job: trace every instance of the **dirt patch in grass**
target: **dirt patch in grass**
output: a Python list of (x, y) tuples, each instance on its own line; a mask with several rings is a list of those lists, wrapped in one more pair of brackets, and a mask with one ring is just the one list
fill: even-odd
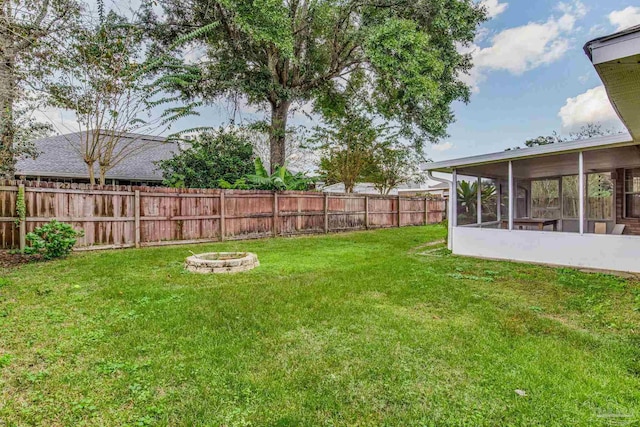
[(19, 254), (17, 253), (12, 253), (9, 251), (0, 251), (0, 268), (10, 268), (32, 262), (39, 261), (41, 257), (40, 256)]

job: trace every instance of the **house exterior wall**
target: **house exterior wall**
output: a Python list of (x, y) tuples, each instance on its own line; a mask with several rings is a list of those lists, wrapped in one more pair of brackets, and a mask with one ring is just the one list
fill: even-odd
[(640, 218), (624, 218), (624, 201), (625, 197), (624, 192), (624, 169), (616, 169), (616, 176), (615, 184), (616, 188), (615, 206), (616, 216), (616, 223), (621, 224), (625, 224), (624, 234), (631, 235), (640, 235)]
[(640, 238), (633, 236), (622, 236), (552, 232), (536, 232), (521, 230), (508, 230), (488, 228), (462, 227), (452, 228), (453, 253), (457, 255), (550, 264), (554, 265), (633, 272), (640, 273)]

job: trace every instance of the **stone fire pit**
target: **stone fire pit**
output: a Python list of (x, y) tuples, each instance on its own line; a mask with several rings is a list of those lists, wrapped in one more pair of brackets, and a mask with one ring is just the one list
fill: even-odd
[(192, 272), (199, 273), (233, 273), (247, 271), (259, 266), (259, 262), (256, 254), (247, 252), (213, 252), (211, 253), (195, 254), (187, 258), (185, 262), (185, 269)]

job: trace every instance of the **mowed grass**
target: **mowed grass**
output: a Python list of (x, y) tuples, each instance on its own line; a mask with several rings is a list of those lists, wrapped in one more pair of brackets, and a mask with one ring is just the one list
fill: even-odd
[[(443, 238), (444, 228), (432, 226), (331, 235), (75, 254), (66, 260), (29, 265), (3, 273), (0, 283), (0, 425), (48, 425), (371, 426), (640, 425), (640, 288), (637, 282), (612, 276), (522, 264), (453, 257), (443, 247), (418, 247)], [(183, 272), (182, 262), (190, 251), (246, 250), (258, 253), (262, 266), (250, 272), (233, 275), (199, 275)]]

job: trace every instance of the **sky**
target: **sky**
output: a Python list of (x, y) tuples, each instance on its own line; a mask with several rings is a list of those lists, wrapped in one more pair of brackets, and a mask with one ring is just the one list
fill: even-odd
[(464, 80), (474, 88), (470, 104), (458, 103), (454, 105), (456, 122), (449, 127), (450, 137), (427, 149), (427, 155), (435, 161), (500, 151), (506, 148), (522, 145), (525, 140), (541, 135), (548, 135), (555, 131), (565, 134), (575, 131), (587, 123), (600, 123), (605, 127), (624, 129), (608, 100), (601, 81), (583, 50), (584, 44), (590, 40), (640, 23), (640, 3), (636, 0), (584, 0), (580, 2), (560, 2), (552, 0), (485, 0), (485, 4), (492, 18), (483, 25), (473, 46), (468, 49), (474, 57), (474, 70)]
[[(481, 0), (491, 18), (480, 27), (473, 45), (459, 48), (473, 56), (474, 69), (462, 78), (472, 89), (471, 101), (467, 104), (457, 102), (453, 105), (456, 121), (449, 128), (450, 136), (439, 143), (426, 148), (426, 156), (435, 161), (500, 151), (523, 144), (526, 139), (557, 132), (567, 134), (588, 123), (599, 123), (608, 128), (623, 129), (606, 96), (602, 83), (582, 48), (587, 41), (640, 23), (640, 5), (637, 0), (589, 0), (560, 2), (556, 0)], [(201, 109), (201, 116), (189, 118), (175, 124), (172, 130), (201, 126), (217, 126), (227, 124), (232, 110), (228, 105), (222, 104)], [(46, 117), (55, 122), (59, 131), (73, 131), (73, 117), (68, 113), (50, 110), (45, 113)], [(299, 111), (290, 118), (290, 124), (312, 127), (316, 122)], [(264, 118), (265, 114), (254, 109), (245, 109), (237, 117), (248, 120)]]

